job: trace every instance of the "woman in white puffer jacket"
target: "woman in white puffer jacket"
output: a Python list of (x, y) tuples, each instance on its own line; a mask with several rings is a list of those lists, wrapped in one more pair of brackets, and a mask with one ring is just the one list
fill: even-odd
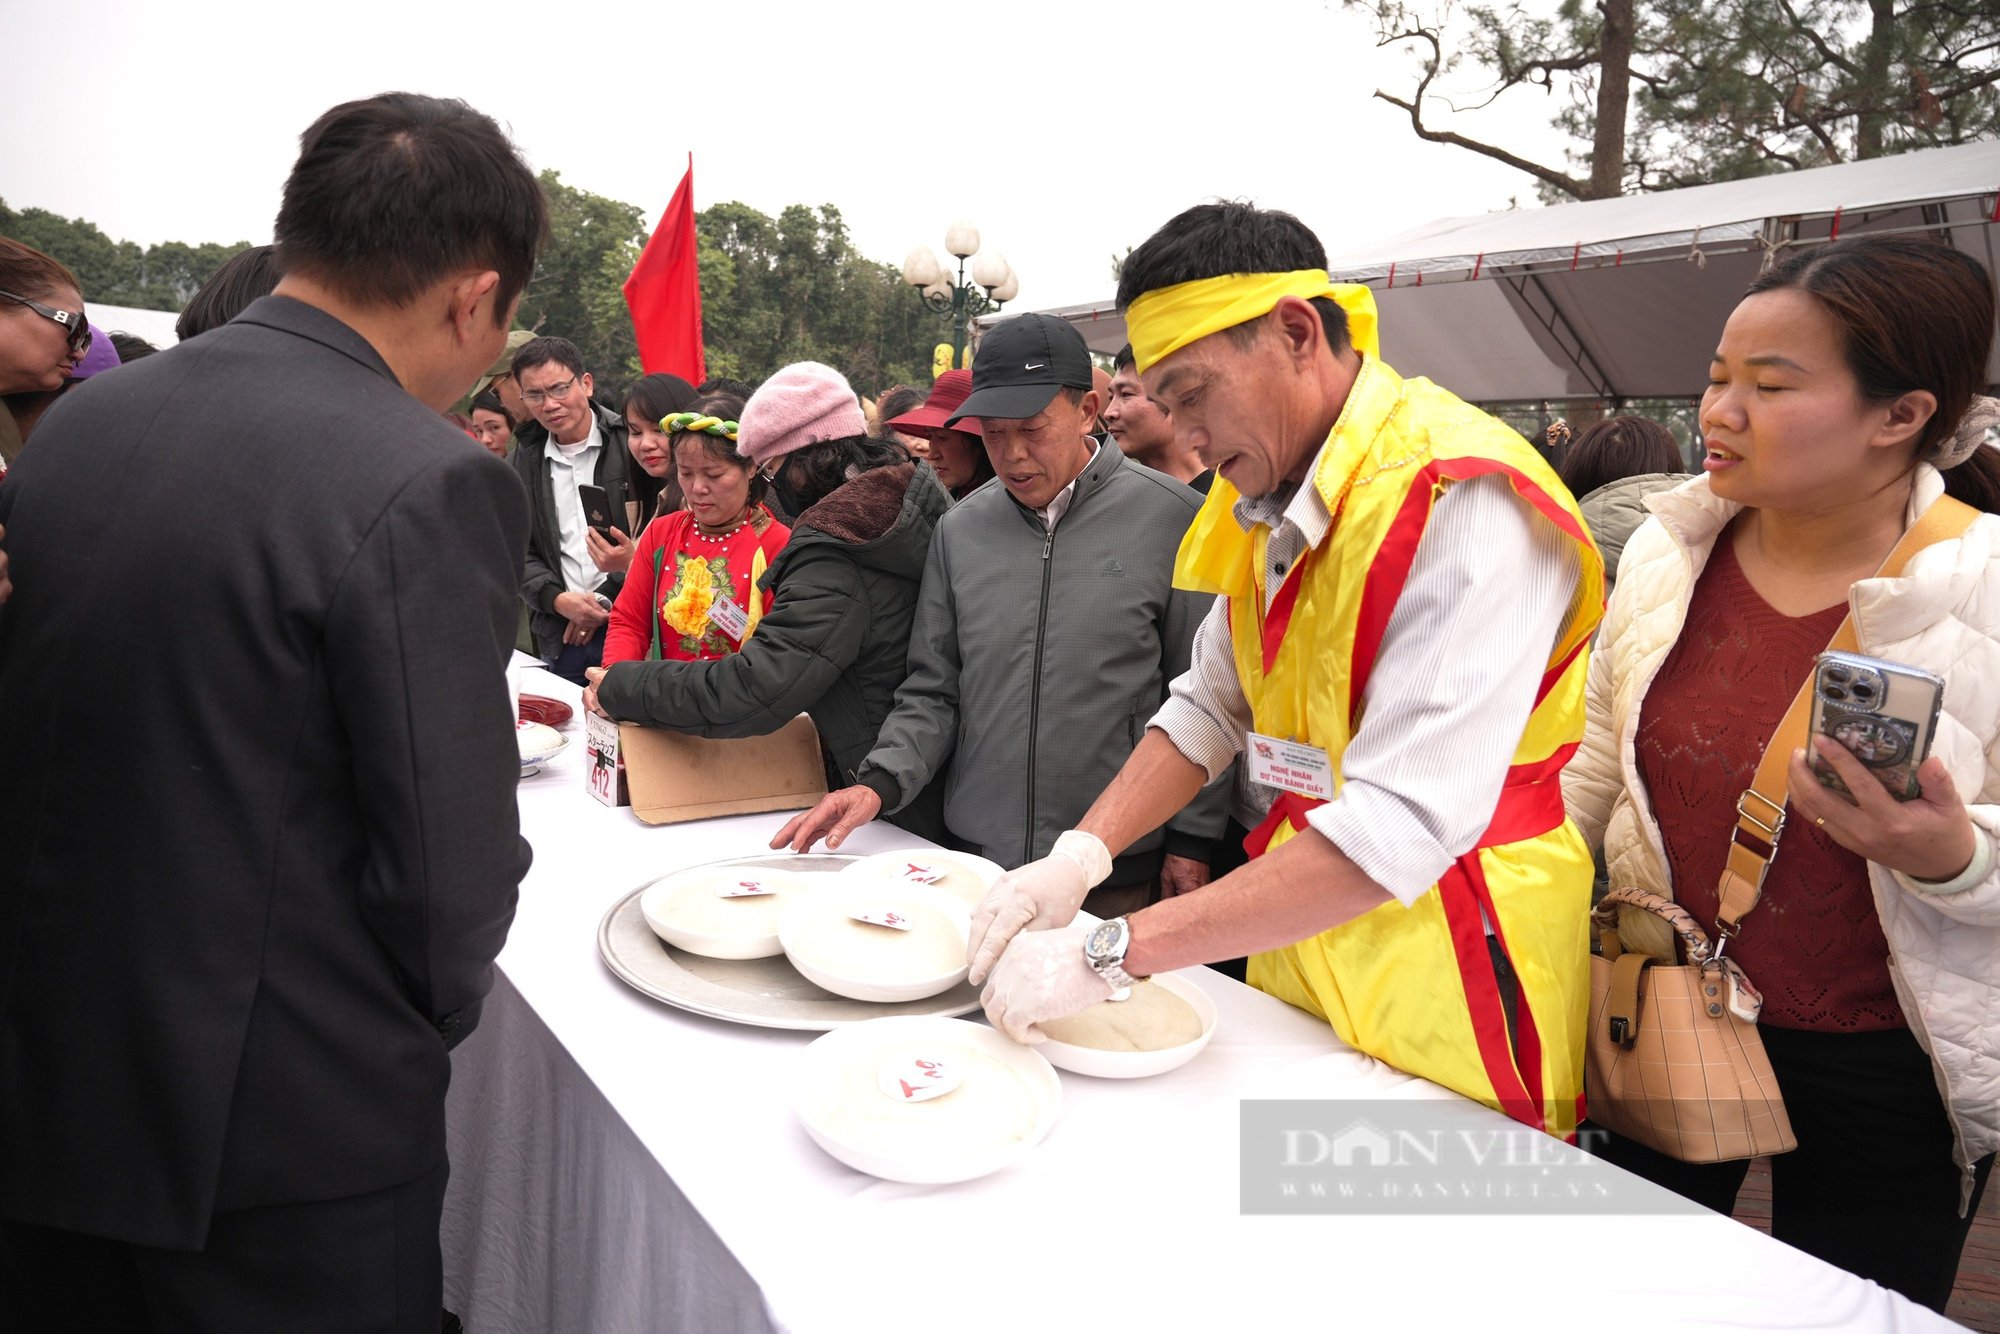
[[(1570, 815), (1606, 856), (1611, 882), (1671, 895), (1712, 930), (1720, 872), (1736, 820), (1735, 805), (1787, 705), (1850, 608), (1864, 653), (1930, 670), (1948, 682), (1931, 757), (1918, 771), (1922, 796), (1900, 804), (1847, 751), (1821, 741), (1821, 756), (1860, 797), (1858, 805), (1817, 785), (1801, 753), (1790, 764), (1791, 817), (1758, 905), (1730, 950), (1765, 996), (1761, 1027), (1800, 1145), (1773, 1161), (1775, 1235), (1941, 1311), (2000, 1135), (2000, 550), (2000, 456), (1982, 444), (1997, 405), (1979, 396), (1995, 323), (1992, 279), (1968, 256), (1925, 240), (1865, 237), (1807, 251), (1759, 278), (1724, 328), (1701, 409), (1706, 474), (1648, 502), (1654, 516), (1628, 542), (1590, 674), (1587, 736), (1563, 780)], [(1725, 1213), (1748, 1164), (1687, 1165), (1612, 1136), (1600, 1154)], [(1871, 577), (1909, 524), (1946, 491), (1985, 511), (1961, 537), (1925, 548), (1896, 579)]]

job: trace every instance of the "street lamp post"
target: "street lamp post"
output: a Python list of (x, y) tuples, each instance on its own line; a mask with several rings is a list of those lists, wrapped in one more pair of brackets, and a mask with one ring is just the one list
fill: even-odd
[(904, 261), (901, 272), (903, 280), (917, 290), (930, 310), (953, 321), (952, 366), (960, 365), (975, 292), (980, 288), (997, 309), (1018, 294), (1018, 279), (1004, 257), (995, 251), (981, 251), (979, 231), (970, 221), (960, 220), (948, 227), (945, 239), (946, 249), (957, 261), (956, 275), (946, 268), (928, 246), (913, 248)]

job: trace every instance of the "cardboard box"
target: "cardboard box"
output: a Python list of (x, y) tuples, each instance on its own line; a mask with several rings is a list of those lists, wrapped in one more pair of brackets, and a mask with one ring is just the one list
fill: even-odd
[(584, 715), (587, 761), (585, 774), (587, 788), (593, 797), (607, 806), (620, 807), (630, 806), (629, 783), (619, 738), (620, 725), (586, 711)]
[(618, 737), (633, 814), (648, 824), (666, 824), (731, 815), (808, 808), (826, 794), (825, 773), (817, 733), (808, 717), (801, 715), (776, 732), (763, 737), (722, 740), (705, 738), (621, 723)]

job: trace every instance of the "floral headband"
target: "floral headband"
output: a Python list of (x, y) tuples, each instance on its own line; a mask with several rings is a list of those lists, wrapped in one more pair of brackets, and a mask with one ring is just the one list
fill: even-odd
[(683, 412), (663, 418), (660, 423), (661, 430), (671, 433), (706, 433), (723, 438), (733, 443), (738, 439), (738, 422), (691, 412)]

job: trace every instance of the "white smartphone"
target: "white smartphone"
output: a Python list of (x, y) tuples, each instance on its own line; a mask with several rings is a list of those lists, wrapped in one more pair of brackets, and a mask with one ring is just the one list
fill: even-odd
[[(1850, 652), (1829, 649), (1816, 659), (1810, 732), (1839, 742), (1879, 779), (1893, 798), (1908, 801), (1921, 794), (1916, 771), (1928, 755), (1941, 708), (1945, 682), (1941, 676), (1918, 668)], [(1808, 759), (1821, 784), (1833, 790), (1848, 792), (1839, 777), (1809, 748)]]

